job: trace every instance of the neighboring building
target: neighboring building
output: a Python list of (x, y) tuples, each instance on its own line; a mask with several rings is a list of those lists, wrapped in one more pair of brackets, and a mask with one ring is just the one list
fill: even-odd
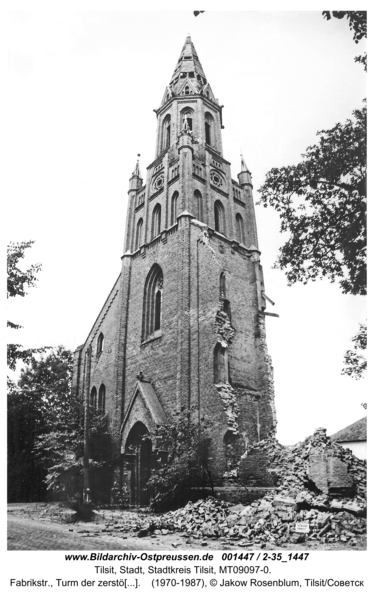
[[(162, 450), (156, 432), (157, 426), (174, 422), (185, 409), (191, 411), (191, 418), (211, 440), (209, 451), (210, 468), (215, 484), (223, 485), (227, 472), (233, 473), (246, 447), (272, 433), (276, 425), (272, 365), (267, 349), (265, 333), (266, 298), (256, 228), (251, 175), (243, 159), (237, 181), (232, 179), (230, 164), (223, 156), (221, 135), (222, 109), (207, 80), (191, 39), (187, 37), (170, 82), (165, 91), (157, 116), (156, 157), (147, 169), (147, 179), (143, 184), (138, 162), (130, 179), (122, 270), (86, 341), (75, 353), (74, 388), (84, 402), (96, 405), (108, 414), (113, 451), (118, 463), (113, 476), (113, 488), (127, 494), (132, 504), (146, 504), (144, 485)], [(254, 486), (269, 485), (269, 478), (265, 477), (259, 461), (246, 471), (247, 480)]]
[(350, 449), (354, 455), (361, 459), (367, 459), (367, 417), (364, 417), (345, 428), (330, 436), (330, 439), (344, 447)]

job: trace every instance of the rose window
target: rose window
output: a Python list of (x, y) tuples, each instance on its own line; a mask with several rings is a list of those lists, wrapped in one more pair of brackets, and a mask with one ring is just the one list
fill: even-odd
[(156, 191), (160, 190), (163, 187), (164, 183), (164, 174), (160, 174), (154, 181), (154, 182), (153, 186)]
[(222, 187), (224, 182), (223, 179), (219, 173), (215, 171), (212, 171), (210, 175), (211, 183), (217, 187)]

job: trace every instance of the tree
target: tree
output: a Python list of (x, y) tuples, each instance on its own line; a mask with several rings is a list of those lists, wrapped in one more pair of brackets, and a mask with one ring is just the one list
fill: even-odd
[(359, 110), (354, 110), (352, 118), (342, 124), (338, 123), (331, 129), (318, 132), (318, 143), (307, 148), (300, 164), (279, 168), (273, 168), (266, 176), (264, 185), (259, 190), (261, 197), (259, 203), (274, 207), (281, 219), (281, 231), (288, 233), (290, 237), (282, 247), (275, 266), (285, 271), (289, 285), (298, 281), (304, 283), (326, 277), (332, 281), (338, 281), (343, 293), (366, 294), (366, 106)]
[[(72, 398), (70, 410), (63, 419), (59, 422), (59, 426), (37, 436), (34, 445), (34, 450), (36, 461), (46, 472), (44, 480), (47, 491), (51, 491), (52, 495), (61, 499), (79, 498), (76, 506), (80, 504), (83, 491), (83, 478), (82, 474), (84, 449), (84, 413), (82, 403)], [(102, 413), (93, 407), (90, 407), (90, 424), (89, 465), (93, 487), (93, 500), (108, 502), (111, 482), (111, 456), (110, 437), (107, 430), (107, 419)], [(96, 485), (100, 480), (100, 486)], [(99, 487), (100, 493), (96, 492)]]
[[(34, 241), (29, 241), (25, 242), (11, 242), (7, 248), (7, 271), (8, 275), (7, 284), (7, 298), (18, 296), (24, 297), (27, 293), (27, 289), (30, 287), (36, 287), (37, 278), (36, 275), (41, 269), (41, 263), (31, 265), (31, 267), (25, 271), (21, 270), (18, 264), (20, 260), (24, 259), (25, 255), (25, 251), (33, 245)], [(8, 321), (8, 326), (18, 329), (21, 326)]]
[(22, 393), (24, 397), (30, 397), (34, 403), (38, 408), (47, 428), (51, 429), (60, 428), (66, 419), (72, 417), (71, 412), (75, 410), (75, 406), (72, 401), (71, 386), (71, 382), (73, 366), (73, 359), (71, 351), (62, 346), (58, 346), (49, 352), (46, 352), (38, 358), (31, 356), (29, 367), (21, 369), (21, 374), (18, 383), (18, 388)]
[(34, 445), (38, 437), (50, 431), (58, 431), (66, 414), (71, 419), (72, 407), (69, 401), (70, 396), (72, 364), (72, 357), (70, 352), (62, 347), (59, 347), (47, 355), (37, 357), (31, 355), (28, 367), (22, 369), (18, 383), (13, 387), (8, 396), (8, 485), (9, 501), (32, 501), (45, 499), (47, 489), (44, 481), (47, 474), (43, 464), (37, 461), (34, 452)]
[[(9, 500), (14, 501), (27, 501), (44, 500), (50, 491), (54, 497), (65, 498), (81, 492), (82, 484), (82, 463), (84, 440), (84, 422), (83, 405), (72, 392), (71, 382), (73, 363), (72, 352), (61, 346), (38, 357), (32, 356), (29, 365), (22, 370), (17, 385), (8, 396), (8, 480)], [(109, 454), (106, 417), (92, 407), (90, 416), (91, 432), (91, 468), (97, 470), (102, 466), (107, 464)]]
[[(347, 18), (348, 20), (350, 30), (353, 31), (353, 39), (356, 44), (362, 39), (367, 37), (367, 11), (323, 11), (322, 13), (323, 17), (329, 20), (333, 17), (339, 19)], [(355, 57), (355, 61), (363, 64), (365, 72), (367, 69), (367, 55), (365, 54)]]
[(363, 376), (367, 367), (367, 360), (365, 356), (365, 352), (367, 348), (367, 328), (366, 324), (360, 324), (358, 333), (352, 338), (352, 342), (354, 342), (354, 346), (353, 350), (349, 350), (345, 353), (344, 360), (345, 366), (342, 371), (342, 374), (348, 375), (356, 379), (361, 379)]
[[(266, 176), (265, 182), (260, 191), (261, 195), (260, 204), (273, 206), (278, 212), (281, 220), (281, 231), (290, 234), (288, 241), (282, 246), (275, 266), (285, 270), (289, 285), (298, 281), (304, 283), (326, 277), (332, 281), (338, 281), (343, 293), (366, 295), (366, 123), (367, 115), (365, 106), (360, 110), (355, 110), (351, 119), (330, 129), (317, 132), (319, 139), (317, 144), (307, 148), (302, 160), (298, 165), (271, 170)], [(340, 19), (347, 18), (356, 44), (367, 35), (367, 15), (365, 11), (323, 11), (323, 15), (328, 21), (332, 17)], [(360, 325), (360, 331), (354, 339), (355, 349), (346, 353), (343, 373), (358, 378), (362, 376), (366, 367), (366, 361), (356, 352), (366, 340)], [(361, 62), (366, 70), (366, 54), (355, 58), (356, 62)]]
[(153, 472), (147, 484), (147, 488), (151, 491), (153, 498), (150, 505), (157, 511), (161, 511), (183, 505), (189, 498), (192, 487), (204, 487), (208, 485), (213, 489), (210, 472), (208, 466), (208, 454), (210, 439), (202, 434), (200, 426), (191, 422), (190, 413), (184, 413), (174, 424), (159, 426), (157, 436), (164, 451), (165, 458), (164, 463), (160, 457), (160, 464)]
[[(41, 263), (31, 265), (26, 271), (22, 270), (19, 266), (19, 261), (24, 259), (26, 250), (33, 245), (34, 241), (27, 241), (25, 242), (11, 242), (7, 248), (7, 271), (8, 275), (7, 284), (7, 299), (18, 296), (23, 297), (28, 293), (28, 288), (36, 287), (37, 279), (36, 275), (41, 269)], [(7, 355), (8, 367), (15, 372), (17, 360), (21, 360), (25, 363), (29, 365), (34, 353), (43, 352), (47, 347), (36, 349), (23, 349), (22, 345), (18, 344), (8, 344), (8, 353)], [(7, 326), (13, 329), (20, 329), (22, 326), (11, 321), (7, 321)], [(8, 377), (8, 385), (10, 391), (14, 385)]]

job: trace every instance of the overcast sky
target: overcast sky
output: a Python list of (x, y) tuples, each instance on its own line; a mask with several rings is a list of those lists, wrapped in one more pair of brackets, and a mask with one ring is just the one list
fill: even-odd
[[(299, 162), (301, 153), (314, 142), (317, 131), (347, 120), (365, 97), (366, 76), (361, 65), (354, 63), (354, 56), (364, 51), (364, 42), (355, 45), (346, 20), (323, 20), (321, 12), (208, 12), (195, 18), (192, 11), (51, 13), (14, 12), (9, 22), (8, 141), (6, 168), (8, 180), (8, 241), (36, 240), (25, 261), (43, 263), (37, 287), (26, 298), (9, 300), (8, 318), (25, 326), (12, 334), (11, 339), (30, 347), (62, 344), (71, 349), (83, 343), (120, 271), (129, 179), (139, 152), (142, 175), (155, 157), (156, 109), (170, 80), (186, 36), (190, 34), (208, 80), (223, 107), (223, 156), (231, 162), (233, 179), (239, 171), (241, 150), (253, 175), (255, 199), (269, 169)], [(274, 310), (281, 318), (267, 318), (268, 348), (273, 359), (279, 440), (286, 444), (300, 441), (321, 425), (331, 434), (367, 414), (360, 404), (366, 401), (366, 384), (341, 375), (344, 353), (366, 314), (366, 298), (342, 295), (338, 286), (325, 281), (288, 287), (283, 272), (271, 269), (284, 238), (279, 234), (280, 224), (274, 209), (256, 206), (256, 211), (267, 295), (276, 303)]]

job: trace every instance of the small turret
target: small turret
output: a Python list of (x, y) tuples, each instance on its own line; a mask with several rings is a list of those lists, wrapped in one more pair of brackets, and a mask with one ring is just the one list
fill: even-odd
[(243, 157), (243, 155), (241, 155), (241, 171), (238, 175), (238, 180), (241, 187), (246, 185), (250, 185), (253, 189), (252, 179), (252, 175), (247, 166)]
[(140, 154), (136, 155), (138, 156), (136, 164), (133, 172), (129, 180), (129, 188), (128, 193), (129, 193), (138, 189), (142, 186), (143, 182), (141, 176), (139, 164), (139, 160)]

